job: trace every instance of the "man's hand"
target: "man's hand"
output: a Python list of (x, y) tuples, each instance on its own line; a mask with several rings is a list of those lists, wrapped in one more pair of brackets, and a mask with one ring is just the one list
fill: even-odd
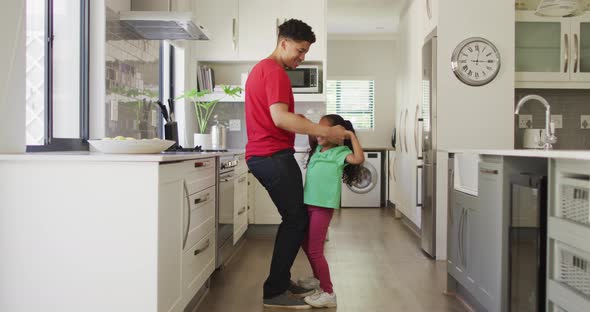
[(334, 126), (329, 128), (327, 135), (326, 134), (325, 139), (334, 144), (339, 144), (340, 146), (347, 137), (348, 136), (345, 128), (339, 125), (338, 126)]

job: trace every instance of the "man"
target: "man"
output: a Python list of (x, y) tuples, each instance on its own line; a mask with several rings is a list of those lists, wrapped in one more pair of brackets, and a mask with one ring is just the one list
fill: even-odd
[(312, 293), (313, 290), (301, 288), (291, 281), (290, 270), (306, 233), (308, 222), (307, 212), (303, 203), (303, 186), (301, 172), (297, 163), (293, 156), (295, 133), (322, 136), (335, 143), (341, 143), (347, 134), (342, 126), (331, 127), (321, 126), (312, 122), (301, 116), (294, 114), (294, 100), (289, 78), (284, 68), (294, 69), (302, 63), (311, 45), (316, 39), (311, 27), (299, 20), (291, 19), (279, 26), (278, 38), (276, 48), (269, 57), (259, 62), (250, 72), (245, 89), (245, 111), (248, 140), (246, 147), (247, 166), (268, 192), (282, 218), (276, 237), (269, 275), (264, 284), (263, 302), (266, 307), (301, 308), (310, 308), (301, 298)]

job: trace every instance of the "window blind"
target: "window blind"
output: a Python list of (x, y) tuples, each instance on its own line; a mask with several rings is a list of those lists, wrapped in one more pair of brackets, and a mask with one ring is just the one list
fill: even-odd
[(326, 108), (327, 114), (338, 114), (351, 121), (355, 129), (368, 129), (372, 130), (374, 127), (374, 80), (327, 80), (327, 106)]

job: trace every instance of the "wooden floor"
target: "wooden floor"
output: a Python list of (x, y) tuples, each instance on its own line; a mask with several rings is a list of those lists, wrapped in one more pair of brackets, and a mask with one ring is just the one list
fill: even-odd
[[(329, 231), (329, 240), (325, 246), (335, 291), (338, 298), (338, 309), (322, 309), (322, 311), (356, 312), (367, 311), (373, 312), (408, 311), (414, 312), (425, 311), (466, 311), (455, 298), (442, 295), (446, 282), (446, 264), (428, 259), (419, 249), (419, 239), (400, 221), (394, 219), (385, 209), (358, 209), (346, 208), (335, 213)], [(201, 312), (233, 312), (277, 311), (282, 309), (264, 309), (262, 303), (262, 285), (268, 273), (274, 238), (257, 235), (249, 235), (244, 246), (224, 269), (216, 272), (213, 276), (210, 292), (196, 311)], [(296, 260), (292, 270), (293, 279), (311, 275), (311, 269), (302, 250)]]

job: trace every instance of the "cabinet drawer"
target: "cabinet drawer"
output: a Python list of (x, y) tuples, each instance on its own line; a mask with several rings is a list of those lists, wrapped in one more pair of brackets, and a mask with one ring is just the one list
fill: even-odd
[(573, 247), (558, 241), (553, 240), (553, 253), (554, 251), (553, 261), (554, 265), (553, 272), (554, 279), (568, 286), (579, 293), (585, 295), (586, 299), (590, 299), (590, 254), (586, 252)]
[(188, 197), (185, 207), (190, 204), (190, 214), (189, 209), (185, 209), (185, 220), (189, 220), (184, 222), (186, 231), (186, 243), (184, 244), (185, 248), (189, 248), (195, 243), (202, 239), (205, 235), (215, 227), (215, 187), (210, 187), (210, 188), (192, 195)]
[(211, 231), (201, 240), (192, 246), (183, 254), (182, 263), (183, 293), (185, 297), (190, 298), (196, 293), (213, 271), (215, 264), (215, 252), (216, 246), (215, 235), (215, 231)]
[(563, 175), (558, 178), (558, 185), (556, 191), (556, 201), (555, 210), (553, 214), (556, 217), (561, 218), (581, 224), (590, 227), (590, 177), (586, 175), (563, 176)]

